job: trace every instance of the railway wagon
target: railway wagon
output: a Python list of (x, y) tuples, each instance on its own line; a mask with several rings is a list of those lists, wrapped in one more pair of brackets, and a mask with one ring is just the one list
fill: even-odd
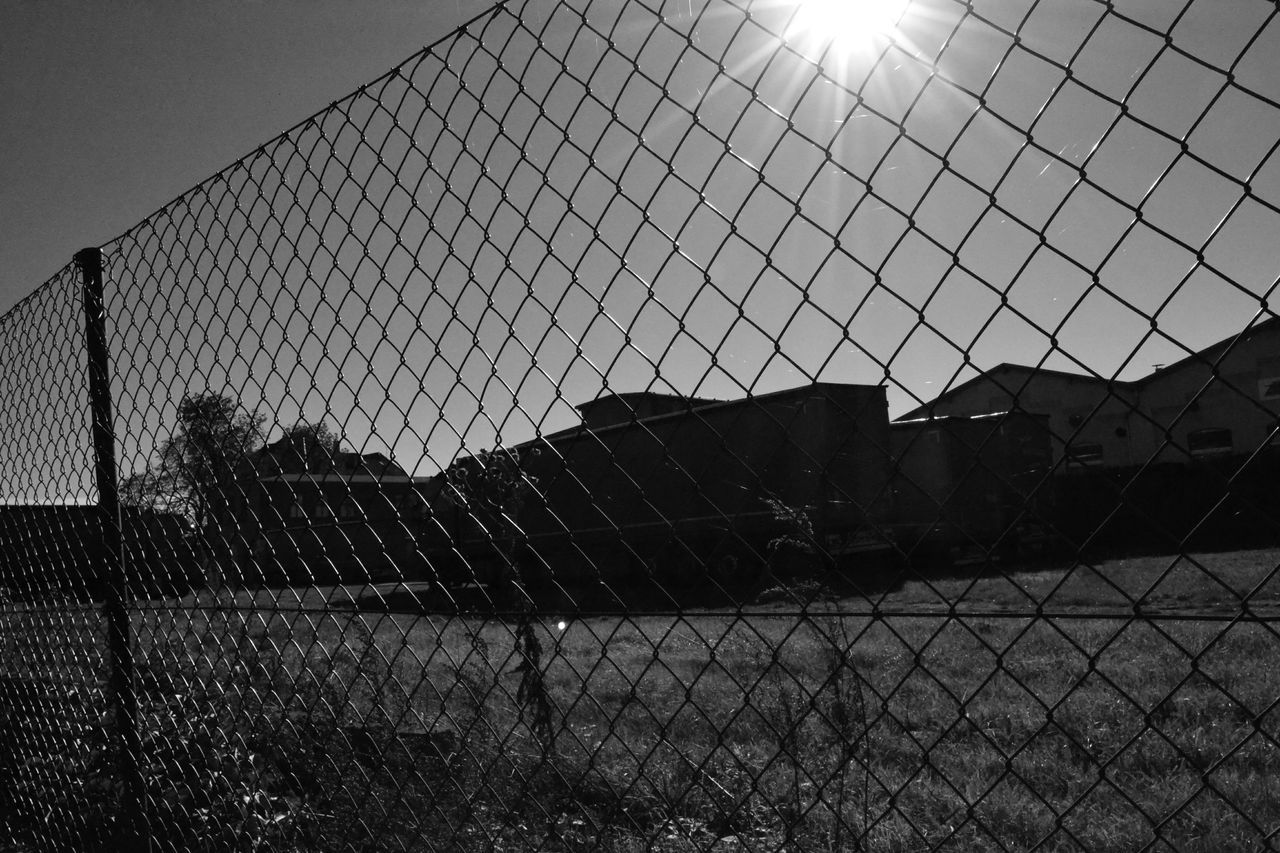
[(1010, 557), (1040, 550), (1048, 545), (1052, 517), (1050, 473), (1053, 459), (1047, 416), (1015, 411), (971, 417), (945, 416), (894, 422), (890, 427), (894, 467), (891, 516), (895, 542), (915, 566), (947, 566), (959, 563), (986, 562), (993, 557)]
[(520, 485), (486, 509), (474, 501), (441, 514), (473, 578), (492, 583), (507, 561), (518, 561), (522, 578), (533, 587), (559, 587), (578, 599), (594, 590), (609, 590), (622, 600), (647, 588), (696, 597), (697, 590), (742, 593), (757, 585), (772, 561), (776, 570), (786, 557), (840, 571), (855, 582), (874, 583), (893, 552), (885, 514), (891, 469), (889, 428), (884, 388), (818, 382), (805, 387), (729, 401), (713, 401), (656, 394), (610, 395), (579, 407), (583, 424), (500, 452), (513, 471), (499, 480)]
[[(109, 581), (103, 571), (108, 562), (100, 511), (93, 505), (0, 505), (0, 604), (10, 600), (31, 602), (100, 601), (106, 595)], [(127, 506), (121, 511), (123, 556), (129, 596), (137, 601), (179, 596), (203, 584), (202, 572), (186, 520), (176, 515)]]

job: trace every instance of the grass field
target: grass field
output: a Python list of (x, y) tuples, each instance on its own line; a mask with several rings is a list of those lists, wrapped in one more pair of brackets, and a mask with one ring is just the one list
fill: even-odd
[(1273, 577), (1280, 551), (1259, 551), (1188, 558), (1145, 558), (980, 578), (912, 582), (877, 601), (823, 601), (801, 608), (782, 600), (741, 611), (564, 620), (552, 613), (537, 623), (539, 678), (532, 689), (550, 702), (552, 732), (539, 735), (511, 624), (489, 620), (323, 610), (314, 598), (254, 608), (226, 600), (222, 609), (148, 609), (138, 614), (140, 664), (187, 691), (215, 697), (220, 726), (265, 756), (258, 772), (272, 819), (306, 812), (307, 825), (273, 849), (803, 850), (1262, 850), (1280, 843), (1280, 635), (1271, 621), (1280, 587)]

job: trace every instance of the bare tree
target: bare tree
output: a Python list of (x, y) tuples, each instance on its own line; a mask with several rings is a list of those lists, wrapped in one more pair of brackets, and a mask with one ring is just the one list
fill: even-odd
[(179, 404), (173, 433), (161, 443), (149, 468), (126, 477), (120, 486), (123, 503), (185, 516), (194, 528), (197, 546), (206, 560), (231, 552), (238, 537), (238, 514), (246, 502), (242, 478), (251, 455), (262, 446), (264, 415), (244, 411), (239, 402), (229, 395), (208, 391), (185, 395)]
[(289, 447), (296, 458), (287, 460), (290, 465), (296, 465), (300, 471), (321, 471), (333, 465), (338, 455), (346, 451), (342, 443), (341, 436), (324, 420), (314, 423), (300, 420), (293, 426), (285, 430), (282, 442)]
[(526, 499), (536, 482), (526, 474), (519, 451), (499, 446), (491, 451), (481, 450), (477, 455), (456, 459), (445, 472), (446, 487), (453, 503), (463, 509), (497, 553), (499, 561), (499, 575), (497, 580), (503, 594), (512, 594), (513, 600), (523, 597), (524, 591), (515, 586), (521, 582), (518, 571), (519, 547), (522, 532), (518, 521)]
[(207, 392), (184, 396), (178, 408), (178, 422), (174, 434), (162, 443), (159, 453), (160, 482), (172, 481), (175, 503), (181, 502), (197, 529), (207, 535), (216, 534), (216, 529), (229, 521), (243, 494), (239, 476), (245, 462), (263, 443), (263, 414), (244, 412), (238, 401), (226, 395)]

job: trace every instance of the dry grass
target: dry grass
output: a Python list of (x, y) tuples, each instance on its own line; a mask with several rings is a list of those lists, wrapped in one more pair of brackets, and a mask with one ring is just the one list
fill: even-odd
[[(776, 604), (750, 611), (568, 621), (551, 616), (540, 624), (546, 688), (556, 710), (554, 750), (548, 751), (533, 737), (516, 702), (512, 627), (500, 621), (327, 611), (306, 608), (147, 610), (138, 615), (140, 654), (149, 667), (182, 672), (188, 683), (221, 686), (247, 722), (255, 713), (283, 735), (312, 726), (305, 769), (315, 783), (305, 791), (317, 816), (315, 848), (634, 850), (1259, 850), (1274, 844), (1280, 821), (1280, 633), (1269, 622), (1189, 619), (1187, 608), (1239, 612), (1243, 595), (1259, 610), (1274, 596), (1276, 551), (1188, 558), (1117, 561), (1081, 570), (1048, 569), (987, 578), (910, 583), (878, 603), (889, 615), (871, 613), (866, 602), (830, 602), (793, 613)], [(1134, 600), (1171, 613), (1157, 620), (1124, 619)], [(930, 612), (956, 602), (995, 614), (980, 616)], [(1059, 615), (1036, 617), (1035, 605)]]
[(1051, 611), (1083, 610), (1132, 613), (1134, 606), (1153, 611), (1238, 612), (1246, 607), (1260, 613), (1276, 614), (1280, 609), (1280, 549), (1224, 553), (1118, 559), (1096, 563), (1045, 566), (1028, 569), (1016, 567), (978, 577), (909, 582), (884, 598), (883, 604), (892, 607), (996, 607), (1026, 610), (1039, 606)]

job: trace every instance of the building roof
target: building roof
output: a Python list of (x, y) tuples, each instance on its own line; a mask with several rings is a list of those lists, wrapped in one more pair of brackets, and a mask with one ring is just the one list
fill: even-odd
[(900, 417), (892, 422), (890, 426), (925, 426), (933, 424), (962, 423), (970, 423), (984, 421), (1003, 421), (1013, 418), (1021, 418), (1044, 419), (1047, 415), (1019, 410), (1003, 410), (970, 415), (944, 415), (930, 414), (915, 418)]
[(646, 419), (656, 416), (677, 413), (686, 413), (694, 408), (717, 402), (711, 399), (691, 397), (661, 392), (643, 391), (609, 393), (575, 406), (587, 427), (596, 428)]
[(698, 405), (715, 402), (713, 398), (705, 398), (689, 397), (674, 393), (650, 391), (640, 391), (612, 392), (603, 394), (592, 400), (581, 403), (573, 407), (579, 411), (591, 408), (603, 403), (618, 401), (630, 403), (653, 402), (669, 402), (683, 406)]
[(1177, 361), (1159, 368), (1134, 383), (1145, 385), (1179, 371), (1193, 364), (1212, 364), (1229, 348), (1239, 341), (1246, 340), (1257, 334), (1280, 327), (1280, 316), (1273, 316), (1261, 321), (1251, 324), (1236, 334), (1225, 338), (1198, 351), (1190, 353)]
[(411, 478), (403, 468), (382, 453), (361, 453), (339, 449), (330, 449), (314, 444), (306, 446), (289, 434), (260, 449), (251, 457), (255, 478), (261, 481), (321, 482), (341, 480), (345, 482), (410, 482)]
[(346, 484), (416, 484), (418, 480), (407, 475), (395, 474), (372, 475), (367, 473), (346, 473), (337, 470), (328, 472), (294, 472), (262, 475), (257, 478), (259, 482), (281, 482), (298, 483), (302, 482), (319, 484), (339, 482)]
[(1113, 389), (1138, 390), (1155, 380), (1163, 378), (1194, 364), (1211, 364), (1219, 358), (1221, 353), (1237, 341), (1280, 325), (1280, 316), (1273, 315), (1262, 321), (1249, 326), (1237, 334), (1223, 339), (1136, 380), (1120, 380), (1093, 374), (1084, 374), (1008, 362), (1004, 362), (948, 389), (930, 401), (912, 409), (894, 420), (901, 421), (916, 419), (929, 416), (937, 404), (947, 402), (977, 383), (990, 380), (999, 373), (1022, 372), (1035, 376), (1056, 377), (1098, 384)]
[[(1051, 377), (1097, 384), (1114, 388), (1130, 388), (1135, 386), (1138, 382), (1107, 379), (1098, 375), (1074, 373), (1066, 371), (1007, 362), (1003, 362), (945, 391), (932, 400), (914, 408), (895, 419), (895, 421), (912, 420), (931, 416), (936, 405), (949, 401), (975, 385), (991, 380), (1000, 373), (1023, 373), (1030, 377)], [(1018, 389), (1010, 388), (1012, 392)]]
[[(783, 400), (787, 398), (820, 392), (849, 391), (853, 390), (883, 394), (883, 386), (849, 383), (814, 382), (806, 385), (728, 400), (683, 397), (676, 395), (655, 395), (666, 402), (679, 403), (664, 410), (655, 411), (645, 414), (644, 407), (626, 409), (632, 414), (625, 419), (596, 423), (584, 415), (584, 423), (540, 437), (527, 444), (543, 441), (553, 441), (586, 432), (597, 433), (610, 429), (628, 427), (635, 423), (649, 423), (660, 419), (684, 417), (693, 414), (701, 414), (720, 409)], [(622, 394), (605, 396), (575, 407), (582, 411), (585, 406), (613, 401), (614, 397), (635, 397), (649, 394), (649, 392), (626, 392)]]

